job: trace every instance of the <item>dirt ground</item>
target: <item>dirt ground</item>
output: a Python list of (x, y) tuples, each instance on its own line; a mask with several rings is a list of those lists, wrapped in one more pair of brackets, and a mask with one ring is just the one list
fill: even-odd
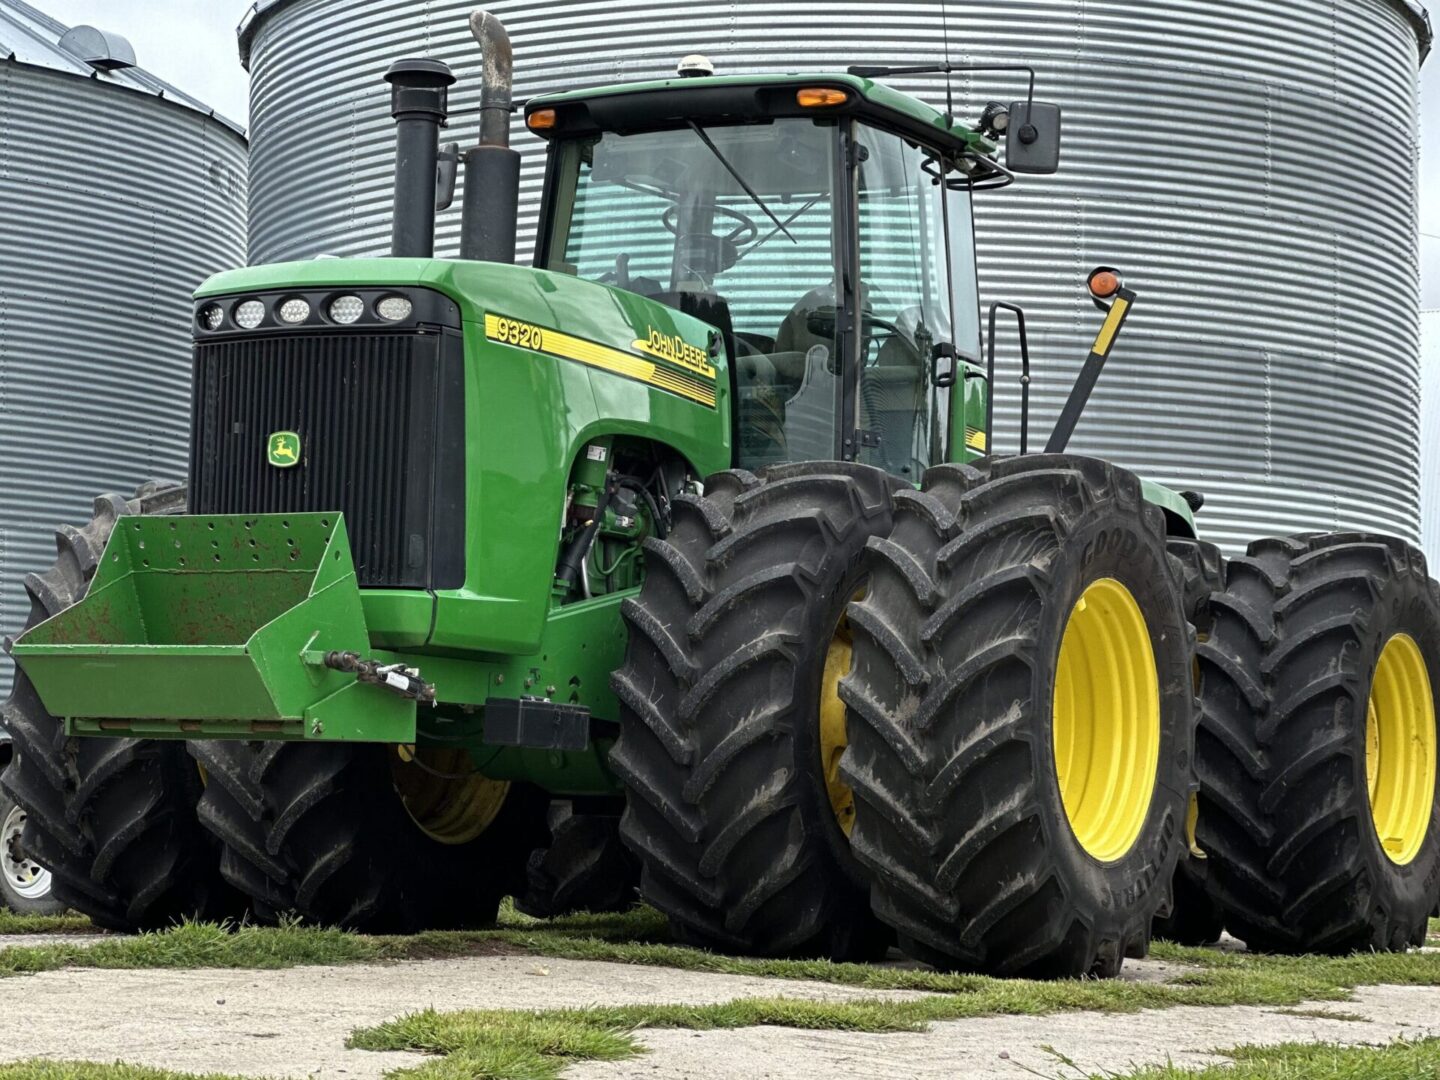
[[(383, 965), (299, 968), (278, 971), (66, 970), (0, 980), (0, 1062), (36, 1056), (140, 1063), (179, 1069), (280, 1077), (376, 1080), (389, 1068), (418, 1062), (413, 1055), (345, 1050), (344, 1039), (353, 1029), (427, 1006), (533, 1008), (604, 1003), (712, 1003), (750, 995), (830, 999), (915, 996), (809, 982), (710, 974), (606, 963), (498, 956)], [(1196, 1065), (1212, 1060), (1207, 1051), (1243, 1042), (1319, 1039), (1337, 1042), (1373, 1042), (1440, 1034), (1440, 989), (1372, 988), (1359, 991), (1357, 1002), (1325, 1006), (1332, 1011), (1364, 1015), (1366, 1022), (1302, 1017), (1257, 1008), (1179, 1009), (1136, 1015), (1083, 1014), (946, 1022), (923, 1034), (884, 1035), (763, 1029), (718, 1032), (650, 1031), (640, 1036), (652, 1053), (620, 1063), (578, 1063), (566, 1074), (576, 1080), (703, 1080), (845, 1076), (1008, 1078), (1074, 1076), (1057, 1054), (1095, 1071), (1168, 1060)], [(1131, 963), (1125, 978), (1165, 979), (1165, 964)], [(7, 938), (0, 945), (28, 944), (32, 939)]]

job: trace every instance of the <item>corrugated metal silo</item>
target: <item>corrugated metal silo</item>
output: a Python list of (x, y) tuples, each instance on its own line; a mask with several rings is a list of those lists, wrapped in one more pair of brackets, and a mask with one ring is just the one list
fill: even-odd
[(1432, 574), (1440, 570), (1440, 309), (1421, 312), (1422, 357), (1421, 427), (1422, 542), (1431, 564)]
[[(241, 129), (138, 67), (125, 39), (85, 27), (70, 29), (17, 0), (0, 0), (0, 632), (14, 633), (28, 613), (21, 576), (51, 563), (56, 524), (87, 520), (96, 493), (131, 490), (147, 478), (185, 476), (189, 405), (190, 293), (206, 275), (244, 259), (246, 144)], [(0, 666), (0, 692), (10, 681), (9, 663)]]
[[(515, 38), (517, 95), (668, 75), (682, 54), (704, 50), (724, 72), (830, 70), (857, 62), (904, 64), (949, 57), (967, 63), (1031, 62), (1038, 70), (1038, 96), (1064, 104), (1067, 134), (1061, 173), (978, 199), (982, 302), (1005, 299), (1027, 306), (1036, 361), (1035, 426), (1043, 431), (1057, 412), (1095, 330), (1097, 316), (1081, 289), (1084, 273), (1099, 263), (1122, 266), (1141, 299), (1071, 449), (1115, 458), (1163, 481), (1206, 492), (1205, 533), (1233, 548), (1264, 532), (1361, 527), (1418, 537), (1418, 259), (1416, 247), (1416, 73), (1431, 38), (1426, 12), (1411, 0), (1156, 0), (1020, 0), (841, 2), (814, 7), (752, 0), (490, 0)], [(383, 253), (387, 244), (391, 130), (380, 72), (397, 56), (418, 52), (443, 58), (458, 70), (451, 138), (471, 143), (479, 59), (465, 27), (472, 0), (268, 0), (242, 26), (240, 48), (253, 74), (251, 260)], [(964, 114), (974, 116), (987, 98), (1020, 96), (1020, 82), (961, 73), (953, 85)], [(515, 143), (526, 152), (523, 204), (533, 215), (540, 174), (540, 147), (517, 125)], [(944, 83), (921, 76), (894, 84), (941, 104)], [(439, 251), (454, 253), (458, 220), (443, 216)]]

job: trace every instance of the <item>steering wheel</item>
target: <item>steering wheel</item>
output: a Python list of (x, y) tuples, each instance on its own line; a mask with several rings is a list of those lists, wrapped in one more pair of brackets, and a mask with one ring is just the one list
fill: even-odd
[[(733, 229), (719, 238), (735, 246), (741, 246), (754, 240), (758, 235), (758, 227), (752, 219), (743, 213), (730, 207), (715, 205), (714, 210), (715, 216), (726, 218), (736, 223)], [(678, 205), (672, 204), (667, 208), (662, 217), (662, 225), (673, 235), (679, 236)]]

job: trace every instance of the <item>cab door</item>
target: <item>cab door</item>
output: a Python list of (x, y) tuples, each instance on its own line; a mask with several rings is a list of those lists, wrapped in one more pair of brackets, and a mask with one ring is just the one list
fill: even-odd
[(967, 359), (979, 363), (980, 339), (970, 194), (952, 171), (943, 180), (937, 154), (894, 133), (862, 125), (854, 127), (850, 192), (855, 216), (854, 249), (856, 263), (850, 355), (853, 362), (853, 457), (917, 484), (927, 467), (950, 460), (952, 380)]

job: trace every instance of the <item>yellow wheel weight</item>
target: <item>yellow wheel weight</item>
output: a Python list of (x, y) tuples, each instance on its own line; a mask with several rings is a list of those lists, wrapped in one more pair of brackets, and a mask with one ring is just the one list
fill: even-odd
[(509, 782), (489, 779), (475, 771), (469, 753), (462, 748), (438, 749), (397, 746), (391, 764), (393, 783), (410, 817), (425, 834), (439, 843), (453, 845), (468, 843), (482, 834), (499, 814), (509, 790)]
[(848, 621), (843, 616), (827, 648), (821, 682), (818, 715), (820, 758), (823, 775), (832, 811), (842, 831), (849, 837), (854, 824), (855, 802), (852, 789), (841, 780), (839, 773), (840, 760), (848, 744), (845, 720), (845, 707), (838, 695), (838, 683), (851, 670), (853, 659), (852, 641)]
[(1371, 685), (1366, 718), (1366, 772), (1372, 821), (1384, 852), (1393, 864), (1405, 866), (1414, 860), (1423, 845), (1431, 819), (1436, 783), (1436, 717), (1432, 689), (1423, 655), (1414, 639), (1403, 633), (1392, 636), (1384, 645)]
[(1101, 578), (1087, 586), (1068, 617), (1057, 661), (1052, 708), (1054, 760), (1059, 789), (1069, 827), (1084, 850), (1099, 862), (1114, 862), (1130, 851), (1141, 834), (1153, 796), (1160, 748), (1160, 697), (1154, 653), (1144, 615), (1130, 591), (1116, 579)]

